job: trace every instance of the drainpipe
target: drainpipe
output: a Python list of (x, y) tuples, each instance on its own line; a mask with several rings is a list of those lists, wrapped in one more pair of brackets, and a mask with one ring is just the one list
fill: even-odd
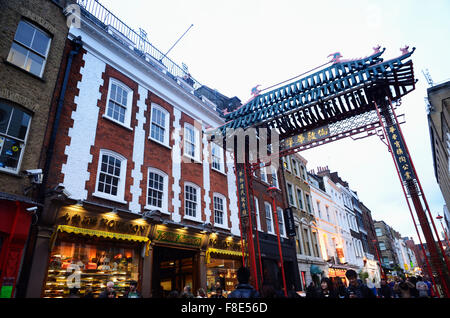
[[(48, 181), (48, 174), (50, 169), (52, 157), (54, 152), (54, 147), (59, 126), (60, 119), (63, 107), (64, 100), (72, 64), (74, 57), (81, 51), (82, 45), (81, 35), (71, 41), (73, 46), (73, 47), (68, 56), (63, 82), (59, 98), (54, 121), (52, 126), (51, 135), (46, 155), (46, 159), (44, 164), (42, 185), (40, 185), (38, 197), (38, 201), (43, 204), (45, 203), (46, 186)], [(29, 282), (32, 266), (32, 262), (34, 258), (34, 253), (37, 235), (37, 227), (32, 224), (28, 236), (24, 255), (23, 268), (18, 281), (16, 297), (23, 298), (25, 297)], [(37, 214), (38, 218), (38, 223), (43, 212), (43, 207), (39, 207)]]

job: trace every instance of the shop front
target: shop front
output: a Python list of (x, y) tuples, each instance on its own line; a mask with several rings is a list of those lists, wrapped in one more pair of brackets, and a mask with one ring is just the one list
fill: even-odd
[(42, 291), (42, 297), (49, 298), (64, 298), (70, 296), (70, 292), (75, 290), (80, 297), (91, 295), (96, 298), (106, 287), (107, 282), (113, 282), (117, 297), (122, 297), (133, 280), (138, 282), (138, 288), (141, 287), (143, 271), (143, 259), (148, 253), (150, 241), (148, 237), (150, 226), (142, 219), (131, 220), (121, 217), (116, 213), (93, 213), (79, 206), (70, 206), (61, 209), (55, 230), (50, 241), (50, 255), (47, 272)]
[(208, 235), (194, 229), (174, 224), (174, 226), (158, 224), (152, 229), (150, 237), (151, 241), (152, 271), (151, 277), (152, 297), (166, 297), (172, 291), (182, 292), (185, 286), (190, 286), (193, 293), (195, 294), (197, 290), (205, 285), (204, 269), (205, 267), (205, 249)]
[(337, 287), (341, 283), (345, 286), (347, 286), (347, 282), (345, 274), (346, 274), (347, 270), (347, 268), (342, 266), (342, 267), (338, 265), (332, 265), (328, 270), (328, 276), (331, 280), (332, 281), (334, 286)]
[(209, 297), (215, 294), (218, 287), (222, 288), (224, 297), (226, 297), (232, 291), (233, 291), (238, 283), (237, 278), (237, 270), (242, 266), (243, 258), (240, 238), (229, 236), (218, 235), (214, 233), (210, 235), (209, 240), (208, 247), (206, 251), (206, 291)]
[(6, 194), (0, 193), (0, 298), (9, 298), (14, 297), (14, 291), (19, 274), (22, 261), (23, 252), (29, 233), (32, 216), (26, 209), (36, 204), (28, 200), (20, 202), (19, 198)]

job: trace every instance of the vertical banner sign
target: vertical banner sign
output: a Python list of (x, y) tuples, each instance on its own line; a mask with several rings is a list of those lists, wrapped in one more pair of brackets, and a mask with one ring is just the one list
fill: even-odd
[(287, 208), (284, 210), (284, 214), (285, 226), (287, 235), (291, 237), (296, 236), (295, 226), (292, 208)]
[[(238, 194), (239, 203), (239, 207), (241, 215), (241, 219), (243, 218), (247, 218), (249, 215), (249, 205), (247, 199), (247, 190), (245, 165), (241, 163), (237, 163), (236, 165)], [(246, 224), (246, 222), (242, 222), (242, 220), (240, 221), (244, 224)]]
[(398, 125), (395, 124), (387, 127), (387, 132), (392, 151), (400, 173), (402, 180), (405, 182), (416, 178), (414, 174), (410, 160), (405, 148), (404, 142), (398, 129)]

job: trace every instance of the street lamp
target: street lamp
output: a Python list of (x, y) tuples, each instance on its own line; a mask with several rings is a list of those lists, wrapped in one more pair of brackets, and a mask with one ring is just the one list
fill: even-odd
[(386, 275), (382, 267), (382, 265), (380, 257), (377, 246), (377, 241), (378, 240), (374, 239), (372, 241), (374, 245), (376, 252), (380, 267), (380, 271), (381, 271), (382, 278), (386, 280)]
[(285, 276), (283, 259), (281, 246), (279, 228), (278, 218), (276, 206), (275, 192), (278, 190), (276, 187), (272, 186), (267, 189), (267, 190), (272, 198), (272, 204), (273, 208), (272, 208), (274, 215), (275, 223), (275, 227), (277, 236), (279, 253), (280, 257), (280, 261), (284, 290), (284, 294), (287, 298), (287, 292)]
[(443, 231), (445, 235), (446, 241), (449, 248), (450, 248), (450, 244), (449, 239), (447, 235), (447, 231), (444, 228), (442, 221), (443, 217), (438, 214), (438, 216), (436, 218), (440, 221)]

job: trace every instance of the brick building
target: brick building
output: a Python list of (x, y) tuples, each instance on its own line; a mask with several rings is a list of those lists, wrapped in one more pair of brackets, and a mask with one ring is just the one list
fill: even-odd
[[(54, 195), (45, 201), (44, 215), (45, 223), (40, 227), (30, 275), (35, 279), (28, 284), (27, 297), (64, 297), (68, 295), (72, 274), (82, 273), (74, 278), (74, 287), (81, 274), (80, 291), (82, 295), (91, 288), (96, 295), (103, 289), (108, 281), (114, 281), (118, 295), (122, 295), (130, 280), (136, 280), (144, 297), (161, 296), (173, 290), (181, 290), (188, 284), (194, 292), (201, 287), (213, 292), (216, 284), (228, 291), (233, 289), (236, 282), (236, 271), (242, 262), (234, 164), (230, 154), (208, 141), (204, 132), (207, 128), (220, 126), (223, 122), (212, 103), (193, 93), (201, 85), (143, 38), (118, 19), (102, 20), (108, 10), (95, 1), (83, 1), (80, 11), (81, 28), (71, 28), (65, 52), (66, 57), (74, 49), (81, 36), (82, 46), (79, 53), (73, 57), (71, 68), (62, 67), (59, 78), (60, 89), (63, 89), (64, 75), (68, 70), (68, 80), (49, 174), (47, 189), (54, 189)], [(49, 131), (45, 138), (49, 141), (53, 132)], [(56, 102), (52, 105), (57, 113), (58, 106)]]
[(31, 223), (36, 223), (40, 213), (41, 201), (38, 188), (42, 181), (43, 164), (40, 160), (49, 114), (50, 107), (60, 66), (68, 30), (63, 10), (66, 1), (33, 0), (13, 1), (1, 0), (0, 5), (0, 127), (0, 263), (2, 296), (9, 297), (21, 292), (20, 283), (15, 289), (20, 270), (27, 263), (23, 261), (24, 249), (28, 239)]

